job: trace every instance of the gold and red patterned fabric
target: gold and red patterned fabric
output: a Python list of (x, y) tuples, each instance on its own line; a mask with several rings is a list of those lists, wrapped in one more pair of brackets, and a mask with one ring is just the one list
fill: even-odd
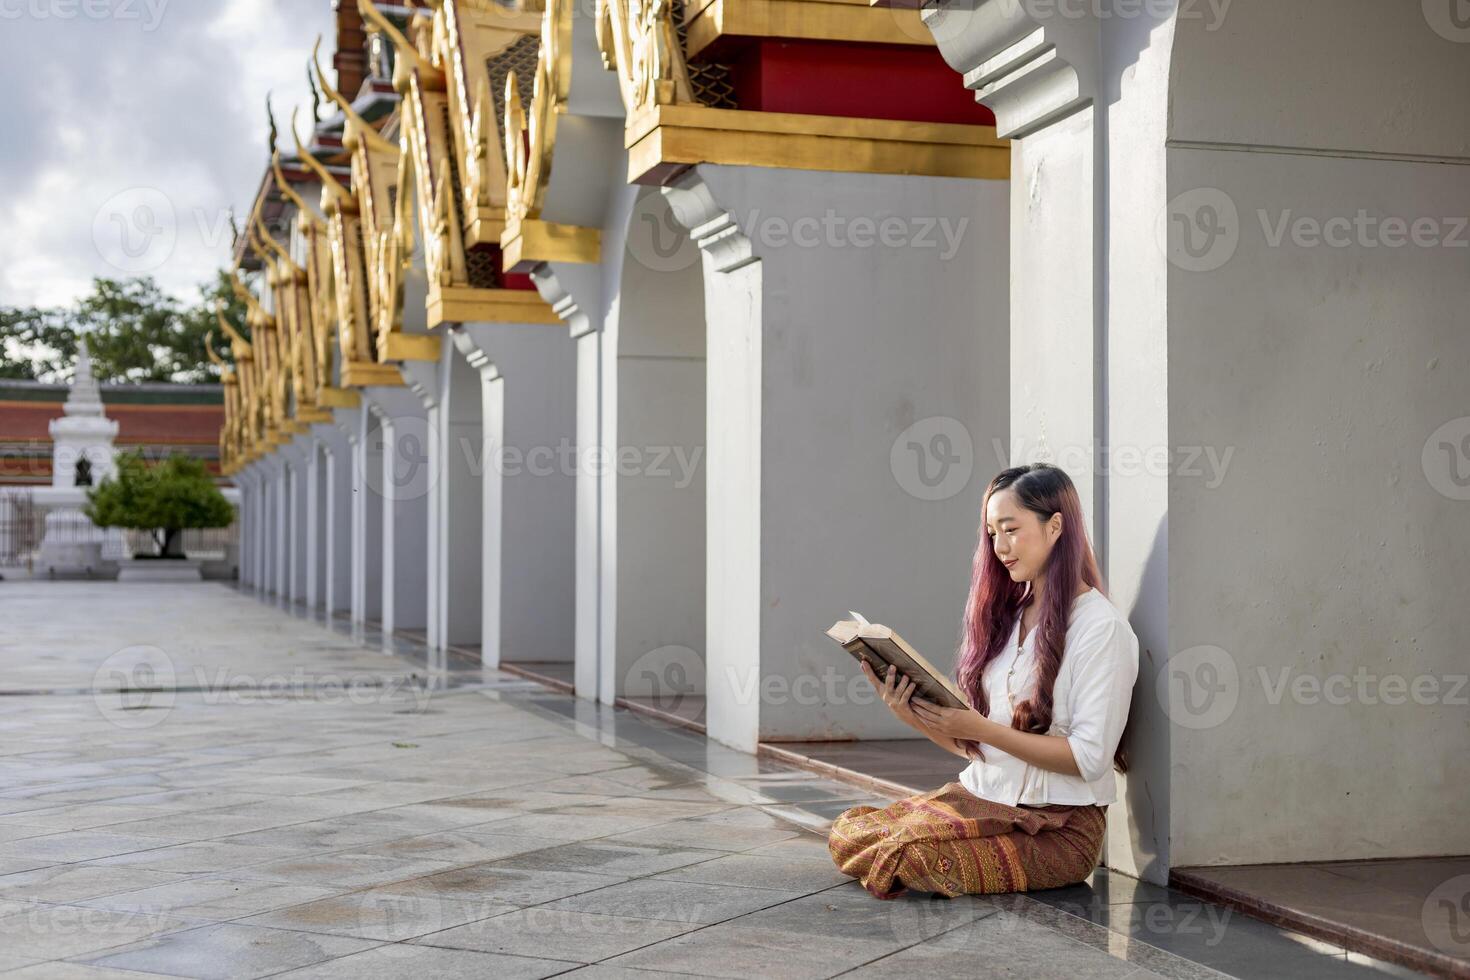
[(1058, 887), (1083, 881), (1096, 867), (1105, 838), (1105, 807), (1056, 805), (1016, 807), (978, 798), (956, 781), (931, 792), (901, 799), (883, 809), (862, 805), (843, 812), (833, 823), (828, 847), (839, 870), (859, 880), (867, 891), (879, 898), (892, 899), (910, 890), (946, 895), (1007, 893)]

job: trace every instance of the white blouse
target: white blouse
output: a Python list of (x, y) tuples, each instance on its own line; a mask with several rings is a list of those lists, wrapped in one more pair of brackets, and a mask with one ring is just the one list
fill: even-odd
[[(1010, 805), (1029, 804), (1106, 805), (1115, 801), (1117, 784), (1112, 762), (1128, 716), (1132, 692), (1138, 673), (1139, 643), (1126, 617), (1095, 587), (1074, 599), (1060, 667), (1053, 691), (1053, 719), (1048, 734), (1066, 736), (1082, 776), (1050, 772), (982, 743), (985, 760), (972, 760), (958, 779), (975, 796)], [(1035, 635), (1038, 630), (1034, 626), (1018, 650), (1019, 617), (1005, 648), (987, 667), (982, 679), (988, 696), (988, 718), (1008, 727), (1013, 719), (1005, 681), (1013, 663), (1017, 666), (1011, 689), (1017, 705), (1030, 698), (1035, 689)]]

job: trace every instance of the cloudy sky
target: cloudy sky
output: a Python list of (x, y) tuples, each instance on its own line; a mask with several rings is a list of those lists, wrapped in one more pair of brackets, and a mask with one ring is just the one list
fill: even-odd
[(310, 106), (304, 70), (314, 37), (322, 32), (328, 52), (333, 46), (331, 0), (0, 0), (0, 90), (7, 93), (0, 110), (0, 306), (64, 304), (87, 291), (92, 276), (154, 275), (165, 288), (189, 299), (229, 254), (228, 212), (245, 215), (267, 163), (264, 99), (271, 90), (284, 144), (292, 106)]

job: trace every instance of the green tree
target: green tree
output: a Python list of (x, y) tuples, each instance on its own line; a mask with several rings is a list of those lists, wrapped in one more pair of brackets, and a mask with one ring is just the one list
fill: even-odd
[[(69, 380), (80, 337), (86, 336), (98, 380), (114, 382), (172, 381), (186, 384), (218, 381), (218, 370), (207, 358), (204, 339), (210, 331), (218, 332), (215, 311), (221, 307), (234, 326), (243, 331), (246, 311), (232, 290), (227, 275), (220, 270), (213, 281), (200, 286), (198, 302), (184, 303), (162, 291), (152, 278), (94, 279), (91, 293), (66, 308), (0, 307), (0, 377), (40, 380)], [(228, 361), (229, 347), (216, 335), (216, 347)]]
[(234, 520), (234, 508), (214, 485), (201, 461), (178, 454), (172, 455), (156, 466), (149, 467), (140, 451), (133, 451), (117, 456), (117, 473), (89, 491), (85, 513), (98, 527), (118, 527), (150, 531), (162, 557), (183, 558), (181, 531), (190, 528), (228, 527)]

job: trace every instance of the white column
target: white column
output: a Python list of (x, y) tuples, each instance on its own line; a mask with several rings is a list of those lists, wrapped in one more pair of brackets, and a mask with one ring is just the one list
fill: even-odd
[(445, 329), (437, 362), (411, 361), (399, 365), (408, 387), (417, 396), (426, 413), (425, 453), (427, 460), (427, 642), (432, 649), (473, 648), (481, 644), (481, 548), (482, 492), (479, 480), (482, 461), (480, 392), (478, 374), (456, 351)]
[(429, 617), (431, 646), (437, 649), (482, 647), (483, 527), (484, 494), (481, 481), (485, 466), (480, 374), (458, 351), (453, 343), (445, 342), (434, 376), (437, 392), (429, 411), (431, 486), (429, 491), (431, 582)]
[(250, 467), (243, 467), (232, 476), (232, 481), (239, 490), (240, 498), (237, 512), (236, 525), (239, 543), (239, 585), (243, 588), (253, 586), (253, 569), (254, 547), (251, 538), (254, 525), (254, 510), (256, 503), (256, 489), (253, 472)]
[(307, 554), (309, 549), (308, 526), (311, 499), (308, 484), (308, 464), (311, 456), (309, 437), (298, 437), (292, 443), (281, 448), (281, 453), (286, 461), (289, 520), (289, 530), (287, 539), (288, 563), (285, 594), (293, 603), (306, 601), (307, 575)]
[(615, 578), (604, 564), (603, 474), (600, 466), (583, 464), (602, 449), (602, 322), (604, 314), (605, 271), (601, 266), (543, 263), (532, 274), (540, 292), (567, 325), (576, 347), (575, 445), (579, 462), (575, 467), (574, 528), (574, 683), (577, 696), (612, 702), (612, 674), (603, 667), (605, 655), (604, 590), (616, 588)]
[(256, 507), (256, 524), (254, 532), (254, 585), (257, 596), (263, 596), (269, 592), (271, 569), (271, 548), (272, 542), (271, 521), (273, 513), (271, 470), (264, 460), (258, 460), (251, 465), (255, 472), (258, 491), (258, 501)]
[(268, 592), (271, 543), (270, 527), (272, 510), (270, 475), (270, 469), (262, 460), (252, 464), (257, 490), (256, 497), (254, 526), (252, 534), (254, 554), (252, 563), (254, 567), (253, 582), (255, 593), (259, 596)]
[(343, 409), (333, 413), (342, 425), (350, 427), (351, 470), (350, 547), (350, 619), (356, 625), (381, 622), (383, 589), (383, 538), (382, 495), (372, 488), (382, 471), (382, 438), (377, 414), (366, 403), (349, 417)]
[(277, 598), (289, 598), (289, 573), (291, 517), (289, 477), (289, 468), (282, 453), (278, 451), (273, 454), (273, 492), (274, 502), (272, 518), (272, 584), (271, 591)]
[(297, 436), (297, 443), (302, 452), (305, 483), (303, 495), (304, 515), (302, 534), (304, 580), (303, 599), (309, 608), (315, 610), (321, 604), (325, 570), (325, 491), (326, 487), (325, 456), (319, 440), (313, 435)]
[[(1117, 450), (1134, 451), (1149, 461), (1168, 449), (1171, 413), (1167, 308), (1174, 300), (1158, 235), (1166, 203), (1164, 146), (1168, 137), (1168, 63), (1173, 44), (1172, 15), (1154, 12), (1101, 24), (1095, 16), (1059, 17), (1029, 5), (989, 2), (975, 12), (962, 0), (940, 0), (924, 14), (945, 59), (996, 115), (998, 134), (1012, 142), (1011, 311), (1011, 462), (1051, 461), (1064, 468), (1078, 487), (1091, 538), (1113, 601), (1128, 614), (1143, 648), (1167, 653), (1169, 628), (1167, 573), (1169, 477), (1152, 463), (1126, 480), (1106, 471)], [(1107, 864), (1163, 882), (1167, 874), (1170, 765), (1168, 724), (1155, 700), (1136, 697), (1128, 735), (1132, 786), (1110, 813)], [(1140, 691), (1154, 683), (1145, 663), (1140, 670)]]
[[(353, 447), (342, 424), (335, 420), (332, 424), (317, 424), (312, 427), (322, 453), (322, 576), (321, 599), (325, 613), (330, 617), (333, 613), (349, 611), (351, 604), (352, 554)], [(336, 409), (334, 413), (348, 415), (347, 425), (356, 427), (356, 409)]]
[(404, 387), (368, 387), (363, 392), (380, 423), (382, 467), (378, 474), (368, 473), (369, 493), (377, 493), (382, 499), (382, 623), (384, 631), (424, 631), (427, 625), (428, 569), (428, 500), (432, 475), (427, 449), (429, 442), (427, 415), (418, 398)]
[[(952, 667), (987, 481), (1004, 466), (993, 449), (1008, 434), (1007, 187), (1005, 182), (700, 166), (664, 190), (678, 217), (703, 251), (707, 334), (707, 727), (713, 738), (748, 751), (764, 740), (859, 737), (908, 738), (913, 732), (873, 705), (860, 673), (821, 631), (851, 608), (894, 627), (939, 666)], [(755, 218), (761, 215), (781, 216), (780, 228)]]

